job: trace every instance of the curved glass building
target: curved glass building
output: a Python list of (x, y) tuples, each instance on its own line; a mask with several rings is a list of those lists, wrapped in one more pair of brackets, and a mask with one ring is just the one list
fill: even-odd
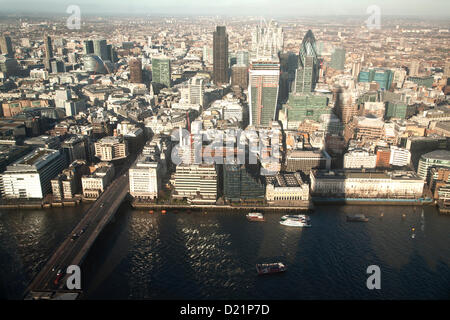
[(82, 58), (83, 64), (85, 71), (97, 73), (102, 74), (106, 74), (107, 72), (104, 63), (97, 55), (94, 55), (90, 54), (92, 55), (87, 55)]

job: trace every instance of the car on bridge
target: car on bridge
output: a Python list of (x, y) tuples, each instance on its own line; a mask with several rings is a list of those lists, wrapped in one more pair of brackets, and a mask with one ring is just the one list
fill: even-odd
[(63, 274), (62, 269), (59, 269), (57, 273), (56, 277), (54, 281), (54, 283), (56, 286), (59, 282)]
[(78, 233), (74, 233), (71, 238), (71, 242), (72, 241), (76, 240), (79, 236), (79, 234)]

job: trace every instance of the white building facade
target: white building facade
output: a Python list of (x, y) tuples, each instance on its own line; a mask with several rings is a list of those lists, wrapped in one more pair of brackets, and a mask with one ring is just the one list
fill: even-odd
[(136, 163), (136, 165), (129, 169), (129, 177), (130, 195), (136, 198), (145, 199), (155, 199), (158, 197), (159, 181), (158, 175), (159, 167), (158, 162), (146, 161), (146, 159), (142, 159)]
[(332, 171), (318, 170), (313, 170), (310, 175), (311, 183), (311, 194), (324, 197), (369, 198), (399, 198), (412, 199), (421, 197), (423, 193), (423, 189), (425, 181), (412, 171), (403, 171), (383, 172), (352, 170), (336, 170)]

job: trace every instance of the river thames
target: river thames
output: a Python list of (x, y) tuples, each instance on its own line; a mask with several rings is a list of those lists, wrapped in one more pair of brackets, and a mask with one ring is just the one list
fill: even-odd
[[(302, 229), (279, 225), (281, 213), (266, 213), (266, 222), (247, 222), (244, 213), (228, 212), (173, 212), (149, 214), (147, 210), (134, 210), (124, 203), (119, 209), (114, 222), (107, 227), (96, 242), (82, 268), (82, 286), (86, 299), (328, 299), (450, 299), (450, 216), (439, 215), (435, 207), (389, 206), (319, 206), (310, 214), (312, 227)], [(0, 299), (21, 299), (27, 286), (53, 252), (79, 221), (86, 206), (41, 210), (0, 210)], [(255, 263), (284, 261), (288, 268), (286, 273), (267, 276), (256, 276)], [(381, 271), (381, 290), (370, 290), (366, 288), (367, 268), (371, 265), (378, 265)], [(346, 222), (346, 214), (364, 213), (370, 220), (366, 223)]]

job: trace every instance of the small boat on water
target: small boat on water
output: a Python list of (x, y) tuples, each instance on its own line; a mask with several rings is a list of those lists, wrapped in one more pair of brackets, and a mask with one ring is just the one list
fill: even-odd
[(279, 273), (283, 272), (287, 270), (287, 267), (281, 262), (276, 262), (278, 263), (274, 263), (258, 264), (257, 263), (256, 268), (258, 275), (263, 275), (268, 274)]
[(347, 221), (352, 222), (367, 222), (368, 220), (368, 218), (363, 214), (357, 214), (353, 215), (350, 215), (352, 216), (347, 215)]
[(252, 221), (265, 221), (265, 219), (262, 213), (255, 212), (251, 212), (246, 215), (247, 220)]
[(308, 216), (304, 215), (285, 215), (281, 217), (280, 224), (287, 226), (298, 227), (311, 227), (311, 224), (309, 223), (310, 219)]
[(298, 215), (283, 215), (281, 218), (282, 221), (290, 219), (304, 219), (308, 221), (310, 221), (310, 217), (306, 215), (302, 214)]

